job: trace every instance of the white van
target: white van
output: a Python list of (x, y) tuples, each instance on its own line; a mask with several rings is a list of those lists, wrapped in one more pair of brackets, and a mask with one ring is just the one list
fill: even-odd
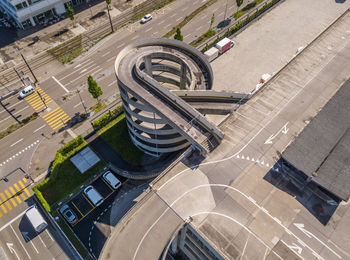
[(96, 207), (102, 204), (103, 203), (103, 199), (99, 193), (90, 185), (84, 189), (84, 193), (88, 198), (94, 205)]
[(22, 99), (32, 93), (35, 92), (35, 88), (31, 85), (30, 85), (26, 87), (20, 92), (19, 97), (21, 99)]
[(114, 189), (116, 190), (117, 189), (121, 186), (121, 184), (120, 180), (116, 177), (115, 176), (112, 172), (108, 171), (103, 174), (103, 176), (104, 180)]
[(25, 214), (27, 218), (33, 227), (36, 232), (39, 233), (43, 231), (48, 225), (47, 223), (42, 216), (37, 208), (37, 207), (38, 206), (34, 205), (27, 209)]

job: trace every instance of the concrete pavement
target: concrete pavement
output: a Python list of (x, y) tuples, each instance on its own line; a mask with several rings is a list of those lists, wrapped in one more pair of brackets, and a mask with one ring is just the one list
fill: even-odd
[[(276, 162), (280, 154), (324, 105), (350, 74), (349, 58), (350, 48), (350, 37), (347, 33), (347, 29), (350, 25), (350, 12), (346, 16), (305, 50), (294, 60), (258, 94), (244, 105), (222, 124), (221, 128), (225, 133), (225, 138), (222, 144), (201, 163), (193, 162), (189, 168), (189, 161), (180, 163), (170, 172), (152, 186), (157, 195), (152, 192), (122, 220), (105, 246), (101, 259), (142, 259), (146, 255), (156, 259), (180, 223), (192, 217), (194, 221), (190, 224), (208, 240), (211, 245), (227, 259), (233, 259), (240, 256), (249, 258), (276, 257), (288, 258), (288, 252), (283, 255), (279, 248), (282, 243), (290, 250), (289, 257), (296, 254), (303, 259), (346, 259), (349, 255), (349, 234), (341, 228), (350, 221), (346, 214), (349, 210), (349, 204), (339, 206), (328, 224), (324, 226), (300, 203), (292, 196), (280, 190), (264, 180), (264, 176), (270, 171), (277, 172), (281, 170)], [(287, 125), (289, 130), (282, 133), (278, 130)], [(271, 135), (275, 136), (273, 143), (266, 142)], [(341, 237), (337, 242), (332, 240)]]

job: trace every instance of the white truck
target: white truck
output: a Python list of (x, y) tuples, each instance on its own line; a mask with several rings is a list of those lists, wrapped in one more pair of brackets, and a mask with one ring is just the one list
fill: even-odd
[(26, 210), (25, 216), (26, 216), (28, 220), (31, 224), (36, 232), (39, 233), (43, 231), (48, 225), (47, 223), (42, 216), (37, 208), (37, 207), (38, 206), (34, 205), (32, 206)]

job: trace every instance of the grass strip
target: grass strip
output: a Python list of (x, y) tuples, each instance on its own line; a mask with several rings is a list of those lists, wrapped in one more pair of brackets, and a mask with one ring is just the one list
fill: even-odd
[(144, 153), (135, 146), (132, 141), (129, 135), (125, 117), (125, 114), (123, 113), (109, 123), (104, 127), (97, 131), (97, 134), (100, 135), (103, 140), (107, 143), (127, 162), (133, 165), (139, 165), (144, 154)]
[(174, 27), (167, 33), (162, 37), (164, 38), (168, 38), (175, 34), (177, 28), (181, 28), (184, 26), (193, 19), (196, 15), (200, 13), (208, 7), (218, 1), (216, 0), (209, 0), (207, 3), (201, 6), (195, 10), (190, 14), (183, 19), (178, 25)]

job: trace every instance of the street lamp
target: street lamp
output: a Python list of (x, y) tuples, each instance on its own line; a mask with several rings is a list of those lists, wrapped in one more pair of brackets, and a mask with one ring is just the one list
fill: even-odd
[(92, 5), (88, 4), (90, 10), (91, 16), (92, 18), (92, 11), (91, 6)]
[(111, 18), (109, 8), (109, 4), (107, 4), (107, 8), (109, 19), (112, 32), (113, 34), (114, 30)]
[(78, 89), (77, 92), (79, 96), (80, 100), (85, 111), (85, 114), (87, 114), (87, 111), (85, 106), (81, 97), (80, 92)]
[(32, 70), (26, 60), (22, 53), (20, 53), (21, 56), (26, 65), (31, 73), (35, 81), (36, 84), (38, 81), (38, 80), (34, 74)]

